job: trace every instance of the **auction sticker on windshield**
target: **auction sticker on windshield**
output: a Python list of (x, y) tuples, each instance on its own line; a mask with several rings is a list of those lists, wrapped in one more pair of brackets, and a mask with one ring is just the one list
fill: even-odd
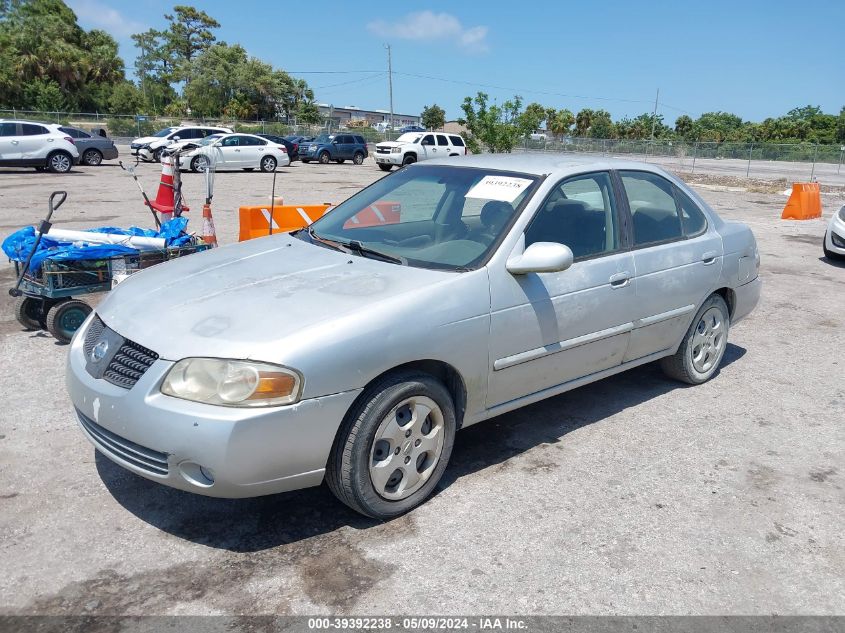
[(511, 203), (532, 183), (533, 180), (515, 177), (487, 175), (466, 193), (465, 198), (473, 198), (506, 202)]

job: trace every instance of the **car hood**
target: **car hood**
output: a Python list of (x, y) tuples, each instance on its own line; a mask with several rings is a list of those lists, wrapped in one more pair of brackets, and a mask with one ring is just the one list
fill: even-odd
[(376, 147), (384, 147), (388, 148), (399, 147), (406, 145), (406, 143), (402, 143), (395, 141), (385, 141), (377, 143)]
[(194, 356), (203, 356), (273, 360), (273, 344), (316, 327), (336, 327), (343, 319), (358, 320), (364, 312), (396, 309), (403, 304), (402, 295), (419, 292), (425, 287), (454, 280), (461, 275), (448, 272), (408, 267), (350, 255), (311, 244), (285, 234), (244, 242), (184, 257), (132, 275), (117, 287), (96, 310), (102, 320), (120, 334), (156, 352), (164, 359), (173, 360)]
[(152, 136), (148, 136), (146, 137), (141, 137), (133, 140), (131, 144), (146, 144), (151, 143), (157, 141), (166, 140), (165, 138)]

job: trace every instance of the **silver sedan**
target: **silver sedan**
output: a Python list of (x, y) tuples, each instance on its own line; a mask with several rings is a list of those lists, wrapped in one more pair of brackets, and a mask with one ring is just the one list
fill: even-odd
[(427, 161), (386, 176), (341, 204), (306, 230), (244, 242), (174, 261), (135, 275), (115, 289), (78, 331), (68, 355), (67, 385), (83, 432), (101, 453), (136, 474), (180, 489), (218, 497), (252, 497), (327, 483), (342, 502), (367, 515), (384, 519), (404, 513), (430, 496), (446, 468), (458, 429), (657, 359), (671, 378), (697, 385), (715, 375), (725, 352), (730, 328), (754, 309), (760, 295), (759, 258), (753, 233), (744, 224), (722, 221), (698, 195), (675, 177), (649, 164), (548, 155), (487, 155)]

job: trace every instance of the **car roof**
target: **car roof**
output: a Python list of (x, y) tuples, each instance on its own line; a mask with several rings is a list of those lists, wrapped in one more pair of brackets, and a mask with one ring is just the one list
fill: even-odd
[(529, 153), (520, 153), (474, 154), (460, 157), (438, 158), (425, 161), (425, 165), (457, 165), (476, 168), (518, 172), (539, 176), (552, 175), (564, 176), (573, 173), (581, 173), (588, 170), (615, 170), (628, 169), (642, 171), (648, 171), (662, 175), (668, 175), (663, 169), (653, 164), (629, 160), (599, 157), (588, 155), (557, 153)]

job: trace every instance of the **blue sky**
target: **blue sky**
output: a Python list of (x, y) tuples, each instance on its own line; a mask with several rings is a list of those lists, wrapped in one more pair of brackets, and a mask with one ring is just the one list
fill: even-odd
[[(217, 39), (242, 44), (251, 54), (310, 82), (320, 103), (386, 109), (388, 105), (386, 42), (393, 47), (394, 111), (417, 115), (424, 105), (436, 103), (446, 110), (448, 119), (459, 117), (462, 98), (482, 90), (500, 102), (520, 93), (525, 101), (576, 111), (584, 107), (607, 109), (616, 118), (653, 110), (656, 88), (660, 89), (659, 111), (670, 124), (683, 112), (695, 117), (706, 111), (726, 110), (752, 121), (783, 114), (795, 106), (812, 104), (836, 114), (845, 103), (845, 3), (841, 0), (770, 1), (644, 2), (621, 1), (593, 2), (494, 2), (490, 1), (440, 2), (274, 2), (240, 1), (186, 2), (206, 11), (221, 23)], [(136, 53), (129, 35), (140, 30), (165, 27), (164, 15), (177, 3), (157, 0), (67, 0), (85, 28), (105, 28), (119, 41), (126, 65), (132, 67)]]

